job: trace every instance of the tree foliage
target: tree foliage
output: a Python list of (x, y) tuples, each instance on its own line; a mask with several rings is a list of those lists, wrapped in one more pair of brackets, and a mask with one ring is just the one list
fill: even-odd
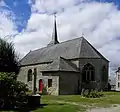
[(19, 72), (20, 68), (18, 58), (15, 51), (14, 44), (12, 42), (8, 42), (4, 39), (1, 39), (0, 37), (0, 88), (2, 88), (0, 94), (0, 106), (2, 106), (4, 104), (9, 106), (13, 105), (15, 107), (16, 104), (19, 104), (16, 102), (20, 102), (22, 104), (26, 98), (25, 99), (26, 95), (26, 92), (28, 89), (26, 84), (22, 82), (18, 81), (17, 80), (17, 75)]
[(0, 38), (0, 72), (13, 72), (18, 73), (20, 69), (19, 66), (18, 56), (17, 56), (15, 51), (14, 44), (11, 42), (7, 42), (7, 40), (3, 39)]
[(0, 75), (0, 81), (4, 83), (2, 84), (0, 84), (0, 88), (3, 90), (0, 92), (0, 99), (2, 99), (4, 101), (5, 105), (14, 106), (16, 106), (17, 102), (18, 102), (22, 104), (26, 99), (26, 91), (28, 91), (28, 88), (26, 84), (22, 82), (18, 81), (13, 78), (14, 74), (12, 77), (11, 73), (3, 72), (1, 72)]

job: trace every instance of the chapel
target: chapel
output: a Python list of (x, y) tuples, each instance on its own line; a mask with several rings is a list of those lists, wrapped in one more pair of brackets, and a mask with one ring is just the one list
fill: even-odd
[[(84, 37), (80, 37), (69, 40), (63, 42), (59, 42), (58, 33), (57, 35), (57, 30), (56, 17), (54, 20), (54, 26), (51, 41), (45, 47), (35, 50), (29, 52), (26, 56), (21, 59), (20, 64), (21, 69), (19, 74), (18, 76), (18, 80), (25, 82), (29, 87), (30, 90), (33, 90), (34, 80), (34, 72), (36, 71), (37, 74), (36, 79), (36, 85), (37, 91), (42, 91), (43, 87), (47, 88), (48, 95), (49, 94), (54, 95), (73, 94), (77, 94), (81, 91), (83, 87), (93, 86), (94, 85), (94, 88), (99, 88), (103, 89), (107, 88), (108, 82), (108, 75), (109, 61), (88, 42)], [(88, 84), (89, 80), (90, 81), (96, 83), (92, 85)]]

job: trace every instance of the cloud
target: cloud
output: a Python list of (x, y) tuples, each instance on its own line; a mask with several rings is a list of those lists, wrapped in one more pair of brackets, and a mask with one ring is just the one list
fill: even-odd
[(14, 41), (15, 45), (18, 50), (18, 51), (22, 51), (21, 53), (21, 57), (25, 55), (25, 54), (31, 50), (39, 48), (45, 46), (47, 43), (49, 39), (50, 42), (51, 36), (48, 35), (51, 34), (53, 25), (52, 22), (52, 17), (50, 17), (47, 15), (40, 15), (36, 13), (34, 15), (33, 13), (29, 21), (28, 22), (27, 28), (22, 32), (15, 37)]
[(1, 8), (0, 11), (0, 37), (4, 38), (8, 36), (16, 34), (17, 32), (15, 24), (13, 23), (14, 15), (12, 12)]
[(47, 13), (62, 12), (64, 9), (70, 7), (74, 5), (78, 5), (78, 4), (91, 1), (92, 0), (31, 0), (31, 3), (33, 3), (32, 8), (33, 12), (46, 13)]
[(61, 10), (63, 9), (61, 8), (67, 7), (74, 4), (75, 0), (64, 0), (64, 3), (63, 0), (58, 0), (60, 1), (54, 0), (33, 0), (33, 4), (34, 3), (32, 7), (34, 13), (35, 12), (41, 12), (39, 13), (45, 12), (43, 13), (47, 12), (51, 13), (49, 12), (56, 12), (57, 10), (57, 12)]
[[(120, 12), (116, 5), (112, 3), (103, 3), (87, 0), (35, 0), (28, 0), (31, 5), (32, 11), (30, 19), (28, 21), (26, 28), (13, 39), (16, 48), (19, 53), (20, 51), (21, 57), (22, 57), (26, 55), (30, 50), (32, 50), (46, 46), (49, 42), (50, 42), (53, 28), (53, 17), (52, 13), (57, 12), (57, 24), (59, 40), (60, 42), (82, 36), (83, 33), (85, 37), (85, 38), (103, 54), (109, 61), (110, 59), (110, 74), (114, 74), (115, 68), (116, 70), (119, 65), (120, 67), (120, 58), (119, 60), (120, 50), (119, 45), (120, 41), (119, 36), (120, 38), (120, 21), (119, 23), (120, 17)], [(16, 31), (16, 26), (14, 22), (10, 19), (7, 18), (6, 14), (1, 14), (4, 16), (0, 17), (0, 22), (2, 21), (6, 21), (7, 22), (2, 22), (2, 24), (0, 24), (0, 28), (2, 25), (2, 29), (9, 34), (17, 32)]]
[(3, 0), (0, 0), (0, 7), (5, 6), (6, 5)]

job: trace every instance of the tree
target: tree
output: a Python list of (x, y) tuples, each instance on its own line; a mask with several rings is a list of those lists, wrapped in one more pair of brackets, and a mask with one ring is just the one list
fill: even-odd
[(13, 72), (16, 74), (18, 74), (20, 69), (19, 66), (18, 56), (16, 54), (13, 42), (7, 42), (7, 40), (0, 38), (0, 72), (10, 72), (8, 73)]
[(18, 104), (17, 102), (20, 102), (20, 106), (24, 101), (25, 100), (26, 102), (26, 92), (28, 89), (26, 84), (22, 82), (18, 81), (17, 80), (17, 75), (19, 72), (20, 68), (18, 58), (15, 51), (14, 44), (12, 42), (8, 42), (4, 39), (1, 39), (0, 37), (0, 87), (4, 87), (0, 93), (0, 107), (2, 106), (4, 107), (5, 105), (9, 106), (13, 105), (11, 106), (15, 107), (17, 103)]

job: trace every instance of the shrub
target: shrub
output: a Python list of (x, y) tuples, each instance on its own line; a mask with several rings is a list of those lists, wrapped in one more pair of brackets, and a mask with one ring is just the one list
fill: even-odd
[(82, 94), (83, 94), (84, 97), (91, 98), (99, 98), (104, 96), (104, 94), (102, 92), (94, 90), (86, 89), (85, 89)]
[(0, 87), (4, 86), (4, 87), (0, 94), (1, 94), (1, 95), (0, 99), (1, 97), (5, 102), (10, 103), (8, 104), (14, 107), (17, 103), (18, 102), (22, 104), (24, 101), (27, 102), (26, 96), (27, 98), (26, 93), (27, 90), (28, 92), (28, 88), (26, 84), (22, 82), (16, 80), (12, 77), (13, 76), (9, 74), (11, 73), (0, 73), (0, 78), (1, 82), (3, 82), (2, 86), (1, 84)]
[(42, 94), (43, 95), (48, 95), (47, 88), (48, 87), (43, 85)]

